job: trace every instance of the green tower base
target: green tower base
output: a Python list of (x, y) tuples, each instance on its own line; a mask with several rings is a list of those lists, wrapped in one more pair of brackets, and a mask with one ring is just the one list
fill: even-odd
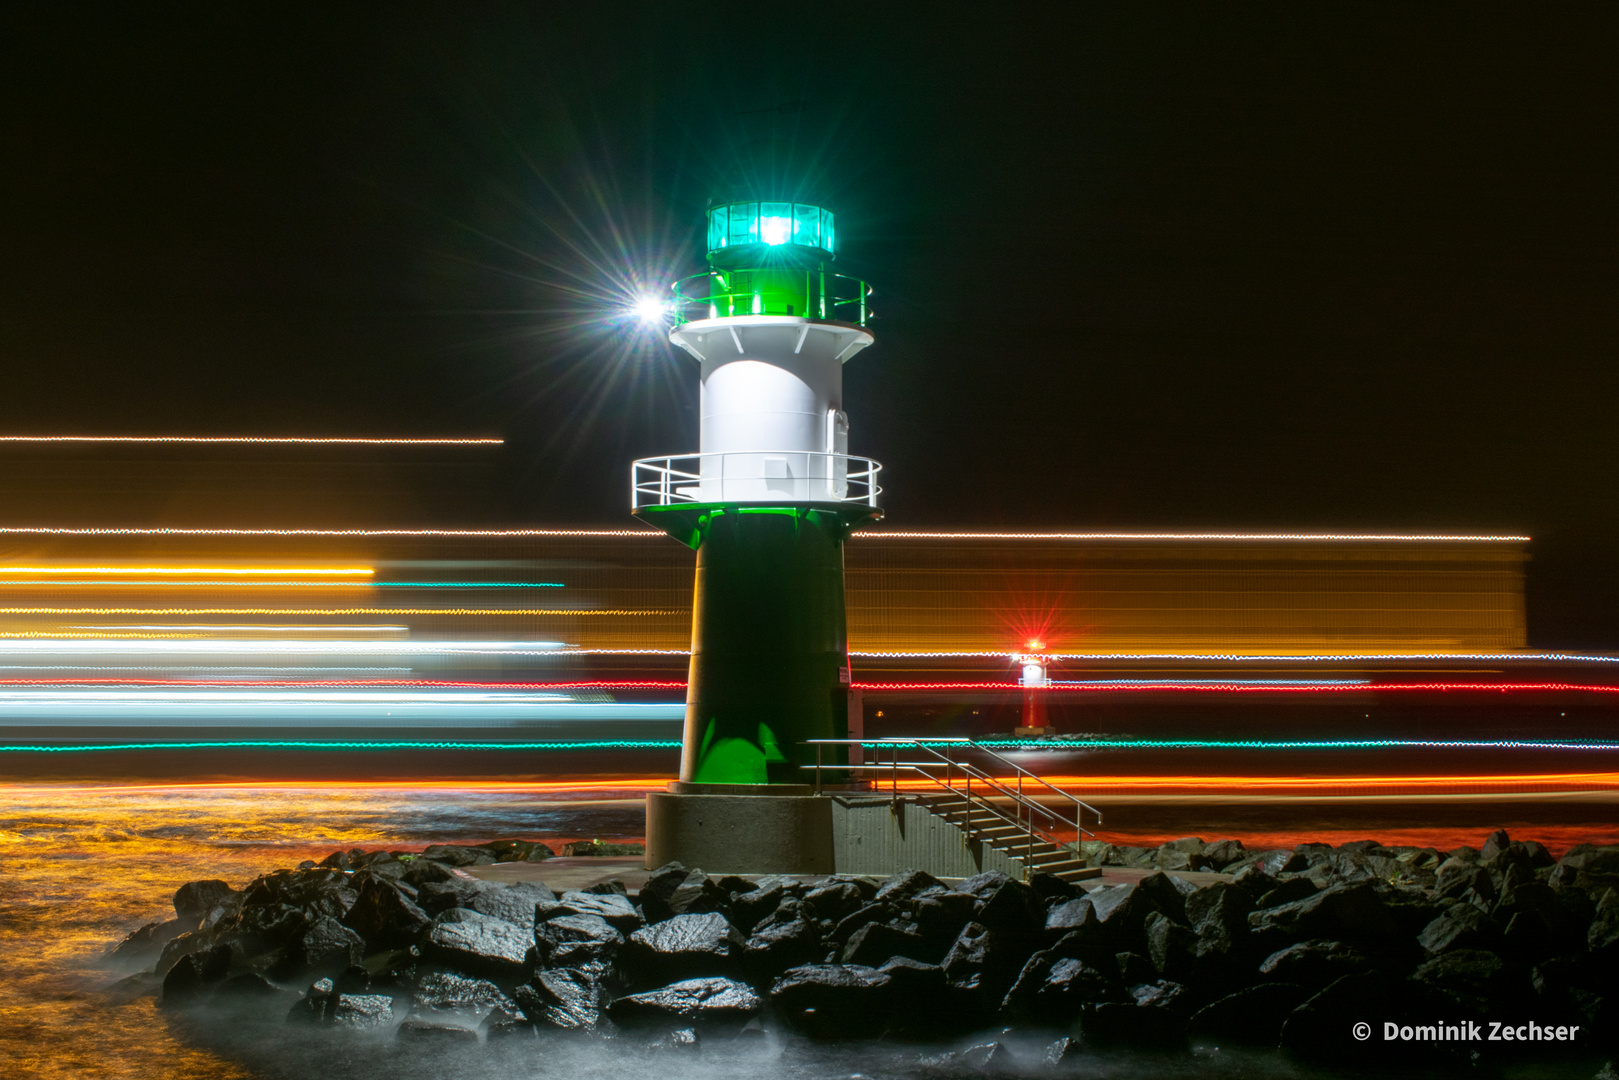
[[(800, 785), (813, 781), (814, 748), (801, 745), (805, 740), (842, 738), (846, 736), (849, 687), (842, 546), (853, 526), (881, 515), (874, 507), (829, 503), (792, 505), (682, 504), (639, 508), (636, 513), (697, 551), (692, 639), (680, 790), (689, 785)], [(823, 764), (845, 764), (843, 748), (825, 748)]]

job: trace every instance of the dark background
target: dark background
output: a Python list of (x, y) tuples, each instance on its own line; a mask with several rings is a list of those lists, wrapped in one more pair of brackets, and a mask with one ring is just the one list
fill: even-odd
[(1600, 8), (1449, 5), (1186, 6), (814, 5), (797, 8), (486, 4), (58, 6), (11, 9), (1, 41), (0, 433), (504, 435), (501, 450), (414, 451), (25, 448), (0, 449), (0, 524), (217, 525), (624, 523), (629, 459), (696, 449), (694, 366), (618, 313), (636, 293), (694, 269), (704, 202), (745, 192), (826, 202), (839, 214), (843, 268), (875, 282), (879, 343), (847, 368), (854, 450), (885, 462), (890, 525), (1518, 532), (1532, 534), (1530, 641), (1545, 646), (1619, 647), (1615, 393), (1619, 71), (1613, 18)]

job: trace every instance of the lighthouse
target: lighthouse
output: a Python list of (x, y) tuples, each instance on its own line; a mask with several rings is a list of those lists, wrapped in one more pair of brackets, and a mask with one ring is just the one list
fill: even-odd
[(831, 270), (837, 251), (836, 221), (830, 209), (800, 202), (743, 201), (712, 205), (707, 212), (707, 270), (673, 284), (671, 342), (695, 360), (700, 387), (700, 433), (697, 453), (639, 460), (633, 464), (633, 512), (696, 550), (693, 627), (682, 758), (677, 793), (704, 793), (750, 785), (779, 790), (808, 781), (799, 767), (816, 760), (805, 739), (843, 738), (847, 732), (849, 683), (844, 602), (843, 543), (853, 526), (880, 517), (877, 463), (848, 454), (850, 423), (843, 398), (842, 367), (872, 344), (868, 284)]

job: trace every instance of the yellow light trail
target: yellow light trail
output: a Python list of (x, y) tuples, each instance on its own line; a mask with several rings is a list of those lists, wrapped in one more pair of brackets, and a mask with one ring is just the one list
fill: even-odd
[(73, 574), (96, 575), (192, 576), (207, 574), (226, 576), (261, 577), (277, 575), (292, 576), (360, 577), (374, 575), (375, 570), (368, 567), (269, 567), (121, 566), (60, 566), (0, 566), (0, 575), (66, 575)]
[(166, 443), (189, 444), (279, 444), (348, 445), (503, 445), (505, 439), (497, 437), (311, 437), (289, 436), (68, 436), (0, 435), (0, 443)]
[(347, 529), (286, 528), (53, 527), (10, 526), (0, 528), (0, 535), (101, 536), (167, 536), (376, 537), (562, 537), (577, 538), (622, 537), (662, 540), (667, 534), (650, 528), (626, 529)]
[(156, 615), (173, 616), (196, 615), (268, 615), (327, 616), (350, 615), (468, 615), (472, 616), (543, 615), (655, 616), (689, 615), (687, 609), (547, 609), (445, 608), (334, 608), (330, 609), (240, 608), (80, 608), (0, 607), (0, 615)]

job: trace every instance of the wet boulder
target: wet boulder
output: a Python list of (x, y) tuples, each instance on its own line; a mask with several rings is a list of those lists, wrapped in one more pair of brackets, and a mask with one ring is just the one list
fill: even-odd
[(472, 846), (439, 844), (428, 846), (422, 853), (420, 858), (438, 862), (447, 866), (458, 867), (493, 864), (497, 860), (492, 853), (480, 847)]
[(426, 912), (391, 885), (376, 878), (362, 884), (354, 904), (342, 921), (364, 939), (370, 951), (408, 947), (418, 941), (432, 921)]
[(967, 924), (953, 944), (941, 964), (949, 984), (957, 990), (978, 992), (986, 1005), (996, 1004), (1002, 999), (1021, 970), (1029, 953), (1020, 951), (996, 932), (976, 922)]
[(753, 978), (764, 981), (788, 969), (820, 959), (826, 954), (817, 926), (802, 916), (797, 900), (788, 900), (747, 938), (741, 953), (743, 965)]
[(978, 898), (967, 893), (941, 889), (910, 901), (910, 912), (923, 936), (953, 942), (967, 924), (972, 921), (979, 902)]
[(211, 909), (228, 899), (237, 895), (237, 891), (224, 881), (211, 879), (187, 882), (174, 893), (173, 904), (177, 918), (181, 920), (198, 920)]
[(677, 915), (632, 933), (620, 953), (620, 966), (634, 985), (655, 985), (674, 979), (736, 974), (745, 940), (721, 913)]
[(1206, 846), (1203, 854), (1213, 868), (1217, 870), (1223, 870), (1228, 866), (1242, 861), (1248, 855), (1241, 840), (1225, 839)]
[(1401, 981), (1375, 970), (1340, 977), (1306, 1000), (1289, 1014), (1282, 1027), (1280, 1045), (1301, 1060), (1330, 1064), (1340, 1068), (1353, 1062), (1387, 1068), (1389, 1050), (1380, 1039), (1356, 1040), (1351, 1026), (1356, 1022), (1379, 1023), (1390, 1021), (1399, 1022), (1407, 1016), (1411, 998)]
[(384, 995), (363, 995), (337, 994), (330, 1007), (329, 1022), (334, 1026), (359, 1030), (377, 1029), (389, 1026), (393, 1021), (393, 1002), (391, 997)]
[(143, 964), (159, 956), (169, 941), (181, 934), (196, 929), (197, 923), (195, 919), (178, 919), (148, 923), (127, 935), (108, 955), (108, 960), (120, 963)]
[(1195, 1012), (1188, 1022), (1187, 1034), (1194, 1040), (1273, 1047), (1279, 1044), (1282, 1027), (1294, 1010), (1312, 995), (1311, 989), (1294, 983), (1272, 982), (1245, 988), (1214, 1001)]
[(778, 880), (761, 884), (753, 890), (733, 895), (731, 901), (732, 922), (743, 932), (749, 932), (778, 909), (790, 896), (783, 881)]
[(1043, 903), (1048, 906), (1083, 896), (1085, 892), (1080, 887), (1049, 872), (1038, 871), (1030, 875), (1028, 883)]
[[(505, 839), (490, 842), (479, 846), (493, 856), (497, 862), (541, 862), (555, 857), (556, 852), (542, 842), (517, 839)], [(640, 852), (627, 852), (631, 854)]]
[(602, 918), (594, 915), (566, 915), (536, 921), (533, 931), (533, 942), (540, 965), (547, 968), (580, 967), (612, 963), (623, 943), (623, 936)]
[(1321, 890), (1314, 882), (1304, 877), (1294, 877), (1279, 882), (1270, 890), (1258, 896), (1253, 904), (1256, 910), (1267, 909), (1302, 900), (1314, 895)]
[(219, 924), (213, 932), (216, 940), (233, 942), (245, 956), (253, 956), (292, 945), (308, 931), (312, 921), (303, 910), (283, 903), (274, 902), (245, 907), (233, 917)]
[(530, 983), (518, 987), (514, 993), (517, 1005), (530, 1023), (543, 1030), (594, 1031), (602, 1025), (605, 996), (599, 979), (593, 973), (576, 969), (556, 969), (538, 972)]
[(424, 934), (421, 944), (424, 958), (462, 972), (504, 979), (521, 976), (526, 970), (534, 939), (530, 933), (506, 921), (465, 909), (452, 909), (438, 916)]
[(1031, 956), (1001, 1004), (1002, 1013), (1011, 1020), (1056, 1025), (1071, 1023), (1086, 1004), (1119, 999), (1121, 995), (1116, 981), (1108, 973), (1081, 960), (1060, 957), (1051, 950), (1043, 950)]
[(1394, 935), (1398, 928), (1392, 915), (1375, 886), (1367, 881), (1333, 886), (1302, 900), (1253, 912), (1249, 917), (1250, 926), (1273, 939), (1300, 940), (1319, 938), (1354, 941), (1378, 941)]
[(419, 887), (415, 903), (430, 916), (435, 916), (446, 910), (459, 907), (471, 908), (471, 902), (488, 886), (480, 880), (459, 876), (452, 876), (445, 880), (427, 883)]
[[(464, 906), (485, 915), (500, 919), (526, 929), (531, 929), (535, 923), (537, 906), (555, 901), (555, 894), (542, 883), (519, 882), (509, 884), (485, 883), (486, 887), (475, 894)], [(623, 901), (623, 907), (629, 908), (628, 901)]]
[(890, 903), (902, 900), (913, 899), (925, 893), (945, 890), (945, 886), (938, 879), (923, 871), (915, 870), (906, 870), (892, 876), (880, 883), (873, 899), (879, 902)]
[(1148, 914), (1143, 930), (1148, 957), (1162, 977), (1178, 981), (1186, 981), (1192, 976), (1196, 958), (1194, 950), (1198, 942), (1197, 935), (1160, 912), (1155, 911)]
[(365, 942), (356, 932), (329, 916), (322, 916), (297, 940), (289, 951), (289, 961), (304, 973), (335, 974), (359, 962), (365, 954)]
[(395, 1037), (402, 1041), (478, 1045), (479, 1039), (477, 1031), (454, 1023), (413, 1018), (403, 1022), (395, 1030)]
[(427, 859), (411, 858), (406, 864), (399, 880), (418, 888), (430, 884), (455, 880), (459, 879), (454, 869), (440, 862)]
[(687, 879), (689, 872), (682, 864), (677, 862), (664, 865), (653, 872), (639, 890), (639, 898), (643, 916), (648, 923), (654, 923), (667, 918), (674, 914), (669, 905), (674, 893)]
[(761, 997), (745, 983), (724, 977), (707, 977), (682, 980), (653, 990), (618, 998), (608, 1008), (609, 1018), (616, 1024), (629, 1028), (657, 1027), (674, 1028), (690, 1027), (702, 1032), (734, 1035), (761, 1010)]
[(893, 957), (903, 957), (931, 964), (938, 963), (942, 958), (946, 947), (913, 931), (898, 928), (886, 923), (870, 923), (855, 932), (843, 946), (839, 958), (843, 964), (874, 967)]
[(332, 979), (324, 978), (312, 983), (302, 998), (291, 1007), (285, 1021), (290, 1024), (320, 1024), (329, 1021), (339, 992), (335, 987)]
[(1262, 978), (1271, 981), (1299, 984), (1313, 988), (1321, 988), (1346, 975), (1359, 973), (1369, 969), (1371, 962), (1366, 954), (1346, 943), (1322, 939), (1313, 939), (1276, 951), (1260, 963), (1258, 971)]
[(1445, 999), (1481, 1014), (1520, 1007), (1528, 1003), (1532, 987), (1524, 970), (1505, 961), (1494, 952), (1474, 949), (1455, 949), (1418, 966), (1412, 977), (1413, 981), (1441, 992)]
[(226, 980), (230, 972), (232, 955), (229, 945), (220, 945), (205, 951), (194, 952), (181, 957), (163, 977), (161, 1003), (164, 1008), (188, 1008), (201, 1003), (211, 996), (215, 989)]
[(1472, 904), (1459, 902), (1448, 907), (1425, 927), (1418, 936), (1418, 943), (1431, 954), (1440, 954), (1456, 949), (1490, 948), (1500, 944), (1501, 928), (1486, 914)]
[(626, 896), (616, 893), (594, 893), (571, 891), (556, 899), (537, 901), (530, 919), (543, 920), (566, 915), (581, 915), (601, 918), (621, 933), (629, 934), (645, 925), (643, 918)]
[(445, 972), (433, 972), (422, 977), (413, 989), (413, 1006), (411, 1015), (413, 1019), (442, 1019), (458, 1021), (475, 1026), (497, 1008), (516, 1013), (518, 1005), (497, 986), (488, 980), (467, 977)]
[(808, 915), (812, 918), (836, 923), (864, 906), (865, 898), (860, 889), (851, 881), (831, 882), (809, 890), (801, 901)]
[(1033, 888), (1019, 881), (1005, 879), (976, 894), (981, 898), (974, 914), (975, 921), (1007, 937), (1027, 941), (1031, 950), (1043, 933), (1047, 919), (1045, 904)]
[(869, 967), (847, 965), (817, 964), (789, 969), (771, 988), (769, 998), (773, 1009), (796, 1029), (816, 1038), (858, 1038), (880, 1034), (886, 1026), (886, 1005), (889, 999), (890, 975)]

